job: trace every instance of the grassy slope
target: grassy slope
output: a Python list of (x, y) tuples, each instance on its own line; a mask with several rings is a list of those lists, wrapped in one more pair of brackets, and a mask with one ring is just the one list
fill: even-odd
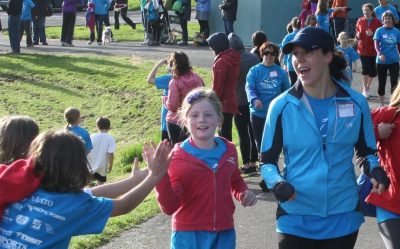
[[(142, 142), (149, 140), (158, 140), (159, 134), (160, 92), (145, 82), (147, 74), (151, 69), (154, 62), (142, 60), (138, 58), (133, 59), (117, 57), (77, 56), (36, 55), (23, 54), (16, 56), (2, 56), (0, 64), (0, 115), (21, 114), (32, 116), (38, 123), (42, 131), (49, 129), (58, 129), (64, 127), (63, 110), (70, 105), (79, 108), (84, 118), (83, 125), (91, 133), (95, 131), (95, 121), (98, 116), (105, 115), (110, 117), (112, 124), (111, 134), (116, 138), (118, 144), (114, 169), (110, 176), (110, 180), (123, 178), (130, 169), (130, 163), (135, 155), (140, 155)], [(91, 236), (82, 236), (73, 239), (70, 248), (95, 248), (117, 234), (123, 229), (132, 227), (158, 212), (158, 208), (154, 196), (150, 195), (146, 202), (127, 215), (110, 219), (105, 231), (101, 235)], [(210, 71), (203, 69), (194, 69), (209, 83), (210, 81)]]

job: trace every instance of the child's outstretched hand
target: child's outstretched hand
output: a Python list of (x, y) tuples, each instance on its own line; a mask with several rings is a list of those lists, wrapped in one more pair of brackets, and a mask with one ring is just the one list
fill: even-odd
[(257, 202), (256, 196), (252, 191), (248, 189), (249, 190), (247, 190), (241, 194), (240, 198), (241, 202), (244, 207), (251, 206), (255, 205)]
[(149, 172), (151, 175), (159, 177), (161, 179), (166, 173), (173, 153), (171, 152), (172, 148), (168, 141), (164, 140), (156, 146), (154, 142), (149, 142), (144, 144), (143, 148), (143, 152), (142, 154), (144, 159), (147, 163)]
[(146, 178), (149, 173), (147, 168), (145, 169), (140, 169), (139, 166), (139, 161), (137, 157), (135, 157), (133, 161), (133, 165), (131, 173), (131, 177), (133, 177), (141, 181)]

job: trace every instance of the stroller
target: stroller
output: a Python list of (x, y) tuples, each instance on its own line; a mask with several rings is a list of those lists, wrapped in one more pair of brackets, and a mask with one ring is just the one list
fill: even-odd
[[(162, 0), (159, 1), (160, 5), (158, 9), (159, 21), (160, 39), (160, 43), (172, 45), (175, 44), (174, 41), (170, 26), (169, 13), (164, 6)], [(152, 39), (152, 33), (150, 32), (152, 27), (150, 25), (150, 20), (148, 20), (147, 21), (147, 28), (148, 32), (147, 36), (151, 41)], [(149, 15), (145, 15), (147, 19), (149, 18)]]

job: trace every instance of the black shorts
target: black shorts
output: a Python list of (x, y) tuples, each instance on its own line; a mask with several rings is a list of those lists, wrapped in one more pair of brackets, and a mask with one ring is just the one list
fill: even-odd
[(97, 173), (96, 173), (94, 174), (93, 175), (93, 179), (98, 180), (98, 181), (103, 183), (106, 182), (107, 178), (106, 176), (103, 176)]
[(367, 75), (372, 78), (377, 76), (376, 60), (376, 56), (360, 56), (360, 58), (362, 66), (362, 75)]

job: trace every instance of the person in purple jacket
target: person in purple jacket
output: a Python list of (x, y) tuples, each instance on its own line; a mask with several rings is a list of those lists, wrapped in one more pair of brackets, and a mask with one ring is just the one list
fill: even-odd
[(77, 8), (77, 4), (79, 0), (64, 0), (62, 6), (62, 20), (61, 41), (61, 46), (66, 47), (73, 47), (72, 40), (73, 42), (73, 36), (75, 24)]

